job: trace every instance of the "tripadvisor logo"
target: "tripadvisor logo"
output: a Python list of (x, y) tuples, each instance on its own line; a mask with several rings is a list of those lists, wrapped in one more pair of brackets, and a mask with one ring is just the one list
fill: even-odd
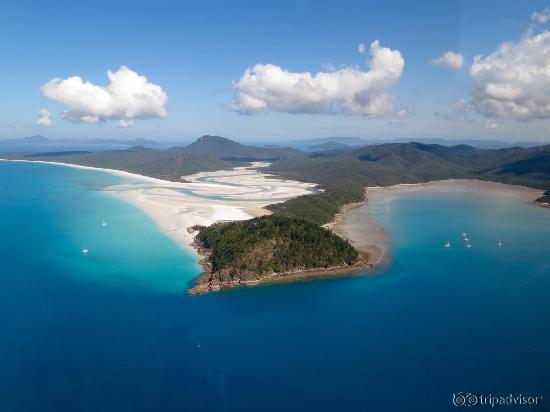
[(459, 407), (465, 406), (466, 407), (473, 407), (478, 405), (495, 407), (496, 406), (528, 406), (539, 405), (543, 398), (543, 395), (532, 396), (528, 396), (520, 394), (496, 395), (488, 394), (490, 395), (476, 394), (465, 392), (454, 393), (452, 397), (452, 402), (454, 406)]

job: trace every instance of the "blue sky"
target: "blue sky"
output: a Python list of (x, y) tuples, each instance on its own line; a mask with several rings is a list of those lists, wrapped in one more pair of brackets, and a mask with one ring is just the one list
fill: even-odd
[[(245, 141), (275, 142), (298, 138), (334, 136), (356, 136), (368, 138), (476, 138), (508, 140), (550, 140), (549, 115), (546, 110), (522, 111), (507, 104), (529, 101), (540, 106), (542, 101), (533, 82), (520, 85), (534, 92), (520, 100), (494, 101), (493, 96), (475, 95), (474, 91), (490, 83), (502, 86), (502, 73), (492, 66), (475, 79), (469, 71), (476, 55), (489, 56), (504, 41), (519, 43), (523, 37), (546, 33), (545, 18), (538, 23), (531, 17), (534, 12), (543, 12), (549, 2), (535, 1), (445, 1), (423, 2), (311, 1), (300, 0), (271, 2), (115, 2), (5, 2), (0, 7), (0, 80), (2, 84), (3, 108), (0, 120), (0, 139), (40, 134), (55, 138), (106, 137), (126, 138), (141, 137), (162, 140), (189, 140), (203, 134), (217, 134)], [(369, 72), (369, 46), (376, 39), (384, 49), (398, 52), (405, 63), (400, 72), (386, 84), (351, 85), (351, 90), (338, 90), (317, 105), (317, 97), (297, 93), (291, 83), (288, 89), (271, 88), (258, 80), (259, 72), (252, 71), (254, 86), (240, 82), (245, 70), (259, 64), (271, 64), (289, 73), (336, 73), (344, 67), (353, 67), (357, 74)], [(66, 84), (57, 84), (48, 94), (40, 88), (53, 78), (66, 79), (74, 75), (101, 87), (108, 85), (107, 70), (115, 72), (123, 65), (161, 88), (168, 99), (131, 112), (114, 103), (117, 108), (89, 117), (81, 107), (68, 109)], [(463, 56), (463, 67), (458, 69), (430, 63), (448, 50)], [(261, 102), (262, 110), (256, 112), (246, 103), (239, 113), (231, 109), (236, 99), (243, 103), (248, 96)], [(373, 96), (389, 98), (393, 105), (367, 110), (365, 99), (372, 102)], [(357, 110), (344, 99), (357, 91), (364, 94)], [(531, 52), (550, 56), (547, 39), (542, 39)], [(41, 108), (49, 111), (48, 122), (36, 124)], [(496, 65), (501, 61), (510, 64), (514, 56), (497, 56), (497, 61), (485, 62)], [(323, 84), (312, 82), (312, 93), (323, 89)], [(357, 52), (360, 42), (366, 45), (366, 54)], [(546, 58), (542, 68), (550, 67)]]

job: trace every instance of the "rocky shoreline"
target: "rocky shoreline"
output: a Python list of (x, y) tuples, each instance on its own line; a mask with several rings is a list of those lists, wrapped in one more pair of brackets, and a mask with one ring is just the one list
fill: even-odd
[(187, 294), (192, 295), (198, 295), (210, 292), (215, 292), (225, 288), (230, 288), (240, 286), (253, 286), (261, 284), (291, 282), (300, 281), (317, 278), (356, 274), (371, 270), (374, 266), (369, 256), (359, 251), (359, 257), (353, 265), (343, 265), (324, 268), (316, 268), (302, 269), (285, 272), (275, 272), (252, 279), (248, 280), (238, 278), (234, 278), (229, 281), (222, 281), (214, 278), (212, 268), (210, 261), (210, 251), (202, 245), (202, 244), (196, 235), (193, 245), (197, 252), (201, 257), (200, 264), (203, 269), (202, 274), (195, 279), (195, 285), (187, 290)]

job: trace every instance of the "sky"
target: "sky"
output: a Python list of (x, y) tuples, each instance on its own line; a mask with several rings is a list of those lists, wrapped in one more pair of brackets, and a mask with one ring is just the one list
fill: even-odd
[(147, 138), (163, 141), (187, 141), (208, 133), (240, 140), (271, 143), (319, 137), (348, 136), (377, 139), (416, 138), (473, 139), (550, 142), (550, 3), (546, 1), (319, 1), (297, 0), (293, 1), (109, 2), (3, 2), (0, 6), (0, 84), (3, 98), (0, 115), (0, 139), (40, 134), (53, 138)]

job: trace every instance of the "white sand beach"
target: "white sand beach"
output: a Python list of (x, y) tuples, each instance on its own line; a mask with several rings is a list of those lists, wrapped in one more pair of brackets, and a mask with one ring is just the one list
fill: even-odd
[(248, 167), (238, 167), (231, 170), (200, 173), (183, 177), (186, 183), (144, 180), (144, 184), (136, 185), (132, 184), (112, 186), (106, 189), (114, 195), (130, 201), (152, 217), (165, 232), (185, 247), (191, 247), (195, 233), (188, 229), (195, 225), (209, 225), (216, 222), (225, 221), (244, 220), (270, 213), (264, 207), (270, 204), (279, 203), (298, 196), (315, 193), (315, 184), (274, 178), (257, 170), (267, 165), (263, 163), (255, 163)]
[(154, 219), (161, 229), (186, 249), (197, 251), (191, 246), (195, 233), (187, 229), (195, 225), (209, 225), (216, 222), (225, 221), (244, 220), (270, 213), (264, 207), (271, 204), (283, 202), (291, 198), (317, 192), (315, 184), (281, 179), (259, 171), (270, 164), (263, 162), (255, 162), (248, 166), (213, 172), (204, 172), (182, 177), (182, 182), (172, 182), (117, 170), (99, 168), (55, 162), (13, 160), (26, 162), (51, 164), (87, 170), (103, 171), (130, 179), (129, 183), (107, 187), (103, 190), (135, 205)]

